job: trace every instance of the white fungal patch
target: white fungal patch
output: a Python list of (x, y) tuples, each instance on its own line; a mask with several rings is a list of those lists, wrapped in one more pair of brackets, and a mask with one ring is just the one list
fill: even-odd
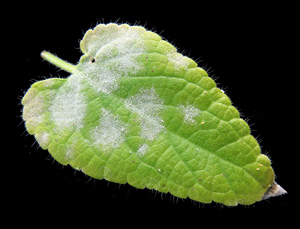
[(46, 148), (49, 145), (50, 141), (50, 137), (49, 133), (45, 132), (40, 132), (42, 133), (37, 133), (35, 136), (35, 137), (37, 140), (39, 144), (42, 148)]
[(52, 78), (45, 80), (43, 82), (43, 86), (47, 88), (50, 88), (54, 85), (55, 79), (50, 79)]
[(42, 121), (43, 115), (45, 108), (45, 104), (44, 97), (40, 94), (39, 94), (35, 96), (31, 96), (30, 94), (26, 94), (28, 100), (26, 100), (26, 103), (23, 110), (23, 118), (31, 127), (36, 128), (41, 121)]
[(131, 29), (121, 28), (117, 29), (113, 27), (108, 27), (106, 32), (102, 34), (96, 47), (92, 47), (95, 52), (95, 63), (88, 63), (85, 69), (82, 70), (84, 76), (88, 77), (92, 87), (99, 91), (109, 94), (118, 89), (118, 81), (123, 77), (127, 77), (135, 74), (145, 67), (137, 58), (140, 55), (145, 52), (142, 40), (139, 32)]
[(75, 159), (75, 154), (76, 156), (75, 152), (76, 148), (75, 148), (77, 143), (77, 139), (75, 139), (72, 143), (68, 144), (67, 147), (65, 157), (66, 160), (70, 161), (74, 159)]
[(147, 140), (153, 140), (164, 130), (163, 121), (159, 116), (160, 113), (163, 108), (163, 100), (159, 98), (154, 89), (155, 88), (149, 89), (141, 89), (139, 93), (129, 98), (125, 101), (126, 107), (140, 116), (141, 120), (141, 137)]
[(68, 145), (67, 148), (66, 155), (65, 153), (65, 158), (68, 160), (73, 160), (74, 158), (74, 152), (73, 147)]
[(130, 55), (128, 56), (144, 53), (145, 51), (143, 43), (141, 38), (140, 35), (136, 34), (133, 35), (128, 33), (126, 34), (125, 34), (121, 37), (114, 39), (110, 41), (99, 49), (96, 55), (97, 60), (100, 62), (110, 61), (111, 59), (124, 57)]
[(184, 123), (188, 124), (192, 124), (195, 123), (195, 118), (200, 115), (201, 112), (200, 109), (197, 108), (191, 105), (183, 106), (185, 105), (180, 105), (179, 107), (182, 112), (183, 112), (184, 118)]
[(144, 28), (140, 27), (129, 27), (131, 26), (125, 24), (121, 25), (119, 25), (111, 23), (112, 24), (104, 25), (99, 25), (90, 33), (84, 37), (82, 42), (81, 45), (85, 54), (86, 52), (94, 56), (99, 56), (99, 54), (100, 50), (104, 50), (106, 49), (108, 45), (119, 40), (135, 40), (140, 39), (142, 32), (143, 34), (146, 30)]
[(149, 146), (147, 144), (143, 144), (142, 147), (141, 145), (139, 149), (138, 149), (136, 154), (140, 157), (143, 157), (146, 153), (147, 150)]
[(168, 54), (167, 53), (168, 60), (173, 64), (175, 68), (180, 68), (185, 67), (183, 68), (188, 68), (189, 64), (188, 58), (180, 54), (175, 51), (176, 52), (172, 52)]
[(94, 142), (92, 142), (96, 145), (100, 146), (103, 150), (107, 150), (111, 149), (116, 148), (125, 141), (125, 135), (127, 131), (127, 129), (126, 124), (122, 122), (119, 118), (111, 113), (107, 110), (103, 108), (101, 111), (102, 113), (100, 120), (99, 126), (98, 126), (91, 130), (90, 134)]
[(45, 92), (40, 92), (36, 89), (35, 88), (31, 88), (26, 94), (23, 99), (22, 102), (24, 106), (23, 109), (23, 113), (22, 115), (25, 122), (26, 120), (26, 128), (32, 130), (36, 129), (38, 125), (44, 121), (45, 121), (45, 113), (49, 107), (51, 102), (54, 98), (55, 92), (54, 90), (48, 90)]
[(60, 89), (55, 97), (52, 105), (49, 109), (51, 112), (51, 117), (56, 125), (56, 131), (60, 131), (66, 129), (74, 127), (78, 129), (82, 128), (83, 124), (82, 121), (85, 116), (86, 108), (86, 104), (85, 97), (81, 90), (81, 79), (78, 75), (74, 75), (74, 77), (69, 77), (67, 82)]
[(86, 68), (83, 72), (83, 76), (85, 76), (88, 80), (89, 81), (91, 86), (98, 92), (100, 92), (100, 91), (104, 93), (109, 94), (114, 91), (118, 88), (118, 81), (121, 77), (121, 75), (117, 72), (105, 67), (101, 67), (96, 65), (90, 65), (86, 67)]

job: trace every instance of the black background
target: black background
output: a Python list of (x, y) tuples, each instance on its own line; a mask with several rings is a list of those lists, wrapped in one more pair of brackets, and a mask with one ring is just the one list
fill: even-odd
[[(159, 226), (162, 222), (175, 223), (184, 221), (187, 227), (191, 223), (199, 227), (206, 222), (210, 222), (214, 225), (243, 225), (251, 223), (270, 226), (272, 222), (292, 222), (285, 215), (295, 204), (296, 188), (298, 176), (295, 156), (300, 153), (297, 147), (299, 132), (293, 132), (297, 127), (298, 110), (296, 82), (299, 75), (294, 69), (298, 57), (294, 40), (297, 30), (293, 6), (287, 4), (257, 5), (253, 4), (235, 5), (207, 5), (200, 1), (194, 3), (182, 2), (167, 4), (146, 2), (128, 3), (98, 3), (85, 1), (73, 7), (47, 3), (28, 5), (18, 5), (18, 12), (10, 5), (10, 17), (2, 19), (4, 39), (2, 46), (7, 73), (2, 72), (5, 82), (3, 90), (9, 85), (9, 94), (4, 93), (3, 101), (9, 101), (8, 108), (3, 109), (9, 117), (3, 123), (9, 123), (7, 138), (3, 138), (3, 156), (3, 187), (7, 192), (2, 198), (8, 200), (6, 211), (9, 215), (26, 216), (22, 222), (33, 223), (38, 219), (48, 222), (58, 219), (65, 223), (84, 221), (89, 222), (98, 220), (100, 225), (100, 220), (110, 220), (111, 225), (120, 221), (125, 225), (149, 226), (151, 222)], [(100, 23), (116, 22), (120, 23), (139, 24), (158, 33), (177, 47), (179, 51), (197, 61), (226, 93), (251, 126), (252, 134), (259, 140), (263, 152), (271, 158), (277, 182), (288, 191), (288, 195), (263, 201), (250, 206), (227, 207), (217, 204), (200, 204), (188, 199), (184, 200), (149, 190), (139, 190), (127, 185), (121, 185), (89, 178), (82, 173), (67, 166), (63, 166), (54, 161), (47, 151), (42, 150), (31, 136), (26, 132), (21, 117), (21, 98), (33, 82), (51, 77), (67, 77), (68, 73), (59, 70), (41, 59), (40, 51), (47, 50), (75, 64), (82, 55), (78, 45), (86, 30)], [(10, 156), (6, 161), (5, 156)]]

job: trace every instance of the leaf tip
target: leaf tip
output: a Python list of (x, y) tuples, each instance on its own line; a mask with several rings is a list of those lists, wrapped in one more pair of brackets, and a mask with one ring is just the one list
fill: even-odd
[(271, 197), (274, 197), (282, 195), (287, 194), (287, 191), (284, 189), (274, 181), (273, 185), (271, 186), (263, 196), (262, 199), (263, 200), (267, 199)]

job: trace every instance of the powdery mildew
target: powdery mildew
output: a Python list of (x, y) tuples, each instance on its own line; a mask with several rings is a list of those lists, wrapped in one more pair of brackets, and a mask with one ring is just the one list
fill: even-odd
[(118, 81), (121, 77), (121, 75), (117, 72), (116, 72), (104, 67), (94, 65), (90, 65), (86, 67), (86, 68), (83, 72), (83, 76), (87, 78), (91, 86), (98, 92), (102, 92), (108, 94), (109, 94), (114, 91), (118, 88)]
[(121, 121), (116, 115), (114, 115), (104, 108), (101, 110), (102, 114), (100, 118), (100, 122), (98, 126), (91, 130), (90, 135), (94, 142), (92, 143), (94, 144), (101, 147), (103, 150), (107, 150), (111, 149), (116, 148), (125, 141), (125, 135), (127, 131), (127, 129), (126, 124)]
[(140, 54), (145, 53), (145, 51), (142, 40), (140, 36), (140, 32), (132, 29), (120, 28), (117, 31), (115, 27), (106, 27), (105, 33), (101, 34), (101, 38), (95, 47), (89, 47), (92, 53), (96, 52), (94, 59), (95, 59), (95, 63), (88, 63), (85, 69), (83, 69), (83, 75), (87, 77), (91, 83), (91, 86), (95, 88), (98, 93), (100, 91), (109, 94), (118, 88), (118, 82), (120, 78), (135, 74), (139, 71), (144, 68), (143, 64), (136, 59)]
[(136, 154), (140, 157), (143, 157), (146, 153), (147, 150), (149, 146), (146, 144), (142, 144), (144, 145), (141, 145), (139, 149), (138, 149)]
[[(41, 121), (43, 116), (45, 107), (45, 103), (43, 95), (37, 94), (39, 95), (33, 96), (26, 101), (26, 106), (24, 106), (23, 113), (23, 119), (27, 121), (33, 128), (36, 128)], [(26, 94), (27, 97), (30, 97), (30, 94)]]
[(111, 44), (114, 41), (120, 39), (125, 39), (125, 38), (134, 40), (147, 30), (141, 27), (131, 27), (125, 24), (121, 25), (113, 24), (104, 25), (102, 24), (95, 27), (95, 29), (85, 36), (81, 44), (81, 47), (85, 53), (88, 53), (93, 56), (97, 56), (99, 51), (100, 50)]
[(77, 145), (77, 140), (73, 141), (71, 144), (67, 145), (67, 147), (65, 157), (66, 160), (73, 160), (75, 157), (75, 148), (74, 150), (76, 143)]
[(54, 122), (56, 126), (56, 131), (62, 131), (62, 130), (74, 127), (78, 129), (83, 127), (82, 121), (85, 116), (86, 109), (86, 105), (85, 97), (81, 89), (81, 77), (78, 77), (78, 75), (74, 75), (69, 77), (67, 82), (63, 85), (57, 93), (56, 97), (55, 97), (52, 105), (49, 109), (51, 112), (51, 117)]
[(183, 113), (184, 115), (184, 123), (188, 124), (192, 124), (195, 123), (195, 118), (200, 115), (201, 110), (191, 105), (189, 105), (183, 106), (185, 105), (180, 105), (179, 107)]
[(163, 108), (163, 101), (156, 93), (154, 88), (149, 89), (142, 89), (136, 95), (129, 98), (125, 101), (126, 107), (130, 110), (136, 113), (140, 116), (141, 120), (141, 137), (147, 140), (153, 140), (164, 130), (163, 121), (160, 117), (159, 114)]
[(185, 67), (183, 68), (188, 68), (189, 63), (188, 58), (180, 54), (175, 51), (176, 52), (169, 52), (171, 53), (167, 54), (168, 60), (172, 63), (175, 68), (180, 68)]
[(41, 147), (46, 147), (50, 142), (50, 134), (47, 132), (41, 132), (43, 133), (39, 133), (35, 135), (35, 136)]

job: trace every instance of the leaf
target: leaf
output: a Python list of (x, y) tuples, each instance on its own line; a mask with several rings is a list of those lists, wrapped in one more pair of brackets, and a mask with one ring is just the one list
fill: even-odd
[(27, 131), (34, 136), (43, 149), (48, 149), (51, 155), (63, 165), (69, 164), (73, 167), (96, 179), (103, 179), (123, 184), (128, 183), (135, 187), (153, 189), (182, 198), (188, 198), (205, 203), (213, 201), (232, 206), (239, 204), (251, 204), (269, 196), (275, 196), (286, 192), (274, 182), (274, 175), (269, 158), (262, 154), (259, 145), (252, 135), (246, 122), (240, 118), (239, 112), (232, 106), (230, 100), (216, 85), (203, 69), (198, 67), (194, 61), (178, 53), (176, 48), (156, 34), (138, 26), (110, 24), (101, 24), (86, 33), (80, 44), (83, 54), (77, 66), (67, 63), (47, 52), (42, 52), (42, 57), (72, 74), (66, 79), (53, 78), (34, 83), (23, 98), (23, 118), (26, 122)]

